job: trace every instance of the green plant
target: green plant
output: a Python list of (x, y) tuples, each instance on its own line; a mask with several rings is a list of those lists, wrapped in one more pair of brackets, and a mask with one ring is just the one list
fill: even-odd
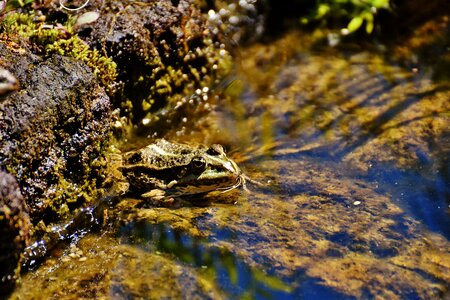
[(301, 23), (306, 24), (314, 20), (326, 20), (332, 18), (350, 19), (346, 27), (341, 30), (342, 34), (348, 34), (357, 31), (365, 22), (365, 31), (369, 34), (374, 30), (374, 22), (375, 16), (379, 10), (386, 9), (390, 9), (390, 0), (319, 0), (313, 14), (308, 17), (301, 18)]

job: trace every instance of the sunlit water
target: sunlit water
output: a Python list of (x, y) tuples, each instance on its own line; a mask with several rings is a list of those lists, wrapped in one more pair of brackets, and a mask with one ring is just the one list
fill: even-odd
[[(123, 202), (114, 216), (118, 220), (107, 230), (89, 235), (78, 245), (87, 258), (85, 262), (55, 260), (46, 264), (34, 275), (28, 274), (16, 295), (31, 293), (30, 280), (45, 282), (50, 277), (61, 286), (71, 283), (60, 270), (69, 267), (78, 293), (89, 290), (91, 296), (108, 296), (113, 298), (154, 297), (184, 298), (313, 299), (392, 298), (435, 298), (447, 295), (450, 281), (450, 243), (448, 139), (448, 89), (433, 82), (427, 72), (417, 74), (387, 63), (377, 54), (330, 51), (312, 53), (286, 44), (301, 43), (297, 38), (289, 36), (271, 45), (255, 46), (243, 51), (235, 73), (220, 86), (220, 99), (211, 114), (191, 123), (192, 130), (185, 130), (182, 136), (170, 131), (166, 137), (189, 142), (221, 143), (225, 145), (247, 175), (258, 183), (247, 182), (248, 191), (236, 190), (226, 194), (210, 196), (207, 205), (176, 208), (135, 208), (132, 200)], [(69, 296), (49, 288), (48, 295)]]

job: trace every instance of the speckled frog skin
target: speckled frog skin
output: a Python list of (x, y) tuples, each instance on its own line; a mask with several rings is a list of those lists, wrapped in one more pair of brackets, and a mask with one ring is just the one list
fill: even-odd
[(123, 163), (122, 172), (129, 184), (129, 192), (138, 193), (142, 198), (160, 201), (165, 198), (169, 198), (207, 193), (213, 191), (221, 191), (225, 192), (234, 189), (244, 183), (244, 178), (241, 171), (235, 162), (227, 157), (222, 146), (216, 144), (209, 147), (187, 145), (169, 142), (161, 138), (154, 143), (135, 151), (128, 152), (123, 155)]

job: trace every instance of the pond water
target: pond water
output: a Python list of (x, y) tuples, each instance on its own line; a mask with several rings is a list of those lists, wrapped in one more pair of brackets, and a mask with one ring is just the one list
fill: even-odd
[(426, 299), (450, 296), (450, 265), (449, 104), (450, 92), (446, 83), (434, 83), (431, 70), (409, 70), (388, 62), (383, 55), (365, 51), (346, 51), (331, 49), (311, 51), (299, 33), (291, 33), (270, 44), (257, 44), (241, 50), (234, 74), (216, 88), (218, 99), (207, 113), (189, 118), (183, 128), (167, 132), (165, 138), (191, 143), (222, 143), (253, 182), (247, 182), (247, 189), (208, 196), (206, 204), (175, 208), (141, 207), (137, 199), (124, 199), (109, 212), (109, 225), (86, 235), (76, 244), (59, 246), (42, 265), (25, 275), (12, 298), (96, 298), (129, 299), (133, 298), (292, 299), (351, 299), (355, 298)]

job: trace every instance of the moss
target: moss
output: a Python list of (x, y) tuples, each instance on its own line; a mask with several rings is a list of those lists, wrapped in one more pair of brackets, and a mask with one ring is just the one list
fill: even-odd
[(88, 45), (81, 40), (73, 31), (72, 25), (70, 21), (63, 25), (50, 25), (34, 21), (35, 15), (32, 13), (13, 13), (6, 16), (0, 21), (0, 29), (11, 38), (15, 38), (19, 40), (24, 38), (37, 47), (37, 51), (44, 55), (49, 55), (56, 53), (65, 56), (71, 57), (84, 62), (88, 65), (101, 83), (110, 94), (114, 89), (114, 81), (117, 77), (116, 64), (113, 60), (101, 54), (99, 51), (90, 49)]
[(67, 39), (62, 39), (58, 40), (53, 43), (46, 46), (47, 53), (51, 53), (55, 52), (59, 54), (75, 58), (75, 59), (84, 61), (92, 70), (94, 74), (105, 87), (107, 91), (111, 93), (114, 88), (114, 81), (117, 77), (116, 68), (116, 63), (109, 58), (102, 55), (96, 50), (92, 50), (80, 39), (75, 35)]
[[(33, 182), (38, 186), (42, 188), (41, 192), (45, 198), (43, 202), (46, 212), (56, 215), (58, 220), (63, 219), (69, 215), (74, 208), (70, 206), (77, 206), (77, 203), (85, 203), (87, 204), (95, 202), (104, 192), (100, 187), (106, 175), (112, 172), (106, 158), (110, 156), (112, 150), (110, 146), (111, 142), (110, 138), (106, 138), (103, 142), (99, 143), (96, 149), (90, 149), (99, 156), (94, 160), (88, 163), (87, 162), (80, 166), (84, 170), (78, 175), (76, 180), (71, 176), (67, 176), (66, 172), (69, 167), (65, 158), (61, 157), (57, 159), (48, 171), (50, 177), (44, 178), (36, 178), (35, 174), (21, 170), (25, 160), (19, 153), (11, 157), (10, 164), (6, 166), (6, 171), (11, 174), (20, 177), (22, 182)], [(35, 229), (38, 235), (43, 234), (42, 230)], [(44, 188), (41, 181), (46, 181), (48, 185)]]
[(203, 41), (204, 45), (193, 50), (178, 49), (177, 60), (184, 59), (181, 64), (170, 61), (166, 61), (155, 51), (149, 51), (155, 55), (144, 57), (146, 68), (150, 73), (143, 73), (134, 84), (148, 86), (148, 94), (139, 102), (126, 96), (122, 98), (129, 99), (121, 103), (122, 108), (127, 108), (131, 111), (134, 111), (134, 122), (150, 118), (155, 118), (154, 114), (157, 109), (161, 107), (175, 107), (178, 102), (188, 95), (192, 95), (195, 90), (204, 86), (211, 86), (216, 78), (222, 77), (230, 71), (231, 67), (231, 55), (225, 50), (221, 51), (216, 47), (211, 39), (205, 37)]

